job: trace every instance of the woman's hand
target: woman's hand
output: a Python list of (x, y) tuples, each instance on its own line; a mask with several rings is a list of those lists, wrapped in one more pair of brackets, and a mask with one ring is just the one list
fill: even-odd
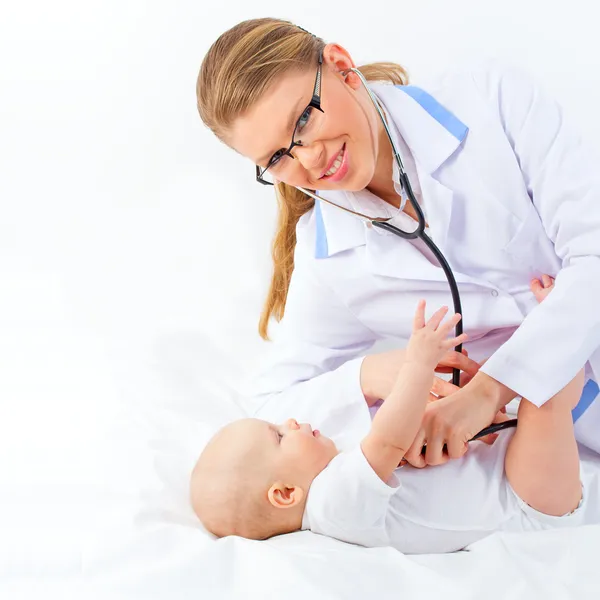
[[(400, 349), (366, 356), (363, 361), (360, 376), (361, 387), (367, 403), (371, 406), (380, 400), (385, 398), (390, 394), (395, 383), (400, 369), (406, 358), (406, 350)], [(461, 369), (461, 384), (471, 380), (478, 372), (480, 365), (469, 358), (465, 350), (461, 353), (451, 350), (441, 359), (435, 371), (439, 373), (450, 373), (455, 368)], [(451, 385), (443, 379), (435, 377), (432, 392), (439, 396), (449, 395), (451, 392), (447, 385)], [(433, 395), (431, 399), (438, 399)]]
[[(410, 464), (416, 467), (444, 464), (448, 459), (462, 457), (467, 449), (467, 442), (479, 432), (494, 421), (498, 413), (516, 394), (511, 390), (480, 371), (464, 388), (456, 390), (453, 385), (451, 394), (428, 405), (419, 431), (405, 457)], [(444, 381), (443, 389), (448, 390), (451, 385)], [(421, 455), (422, 446), (426, 444), (425, 457)], [(447, 447), (447, 454), (443, 450), (444, 443)]]

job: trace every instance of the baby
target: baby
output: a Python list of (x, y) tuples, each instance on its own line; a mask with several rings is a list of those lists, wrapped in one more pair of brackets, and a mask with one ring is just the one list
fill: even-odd
[[(409, 465), (398, 467), (420, 426), (434, 378), (434, 369), (445, 352), (466, 340), (466, 335), (448, 338), (460, 317), (457, 313), (444, 322), (447, 308), (440, 309), (426, 322), (424, 300), (416, 310), (413, 332), (394, 388), (375, 416), (370, 430), (357, 449), (340, 453), (332, 441), (307, 424), (290, 419), (281, 426), (255, 419), (242, 419), (223, 428), (211, 439), (199, 458), (191, 477), (191, 502), (204, 527), (217, 536), (236, 535), (256, 540), (304, 529), (363, 546), (392, 546), (407, 554), (456, 551), (498, 530), (520, 531), (600, 521), (600, 503), (597, 498), (582, 498), (582, 478), (571, 413), (580, 398), (585, 377), (581, 371), (563, 390), (539, 408), (524, 399), (520, 402), (517, 431), (504, 432), (492, 446), (474, 442), (464, 458), (421, 470)], [(539, 302), (552, 290), (553, 280), (547, 276), (532, 283), (532, 290)]]

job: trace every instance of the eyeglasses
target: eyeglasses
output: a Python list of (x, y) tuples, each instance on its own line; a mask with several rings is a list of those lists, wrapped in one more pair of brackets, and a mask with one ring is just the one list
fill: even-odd
[(285, 180), (285, 176), (293, 166), (294, 157), (291, 151), (297, 146), (307, 146), (316, 140), (324, 122), (324, 112), (321, 106), (321, 84), (323, 56), (322, 49), (319, 54), (317, 72), (311, 101), (302, 112), (295, 125), (291, 143), (287, 149), (281, 148), (275, 152), (264, 169), (256, 165), (256, 180), (263, 185), (274, 185), (276, 180)]

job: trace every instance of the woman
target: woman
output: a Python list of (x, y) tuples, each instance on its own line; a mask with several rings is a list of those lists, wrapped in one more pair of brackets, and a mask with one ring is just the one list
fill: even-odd
[[(487, 360), (482, 368), (466, 356), (451, 352), (439, 368), (458, 367), (467, 374), (462, 389), (438, 379), (433, 392), (443, 398), (429, 404), (420, 432), (406, 458), (412, 465), (438, 464), (465, 454), (468, 440), (492, 421), (499, 410), (519, 394), (539, 406), (564, 387), (585, 364), (588, 381), (576, 417), (585, 411), (577, 435), (588, 445), (600, 451), (600, 441), (594, 427), (600, 417), (597, 382), (600, 370), (600, 182), (585, 150), (564, 122), (558, 105), (521, 72), (493, 64), (454, 74), (425, 89), (409, 86), (405, 69), (389, 62), (360, 67), (384, 112), (427, 223), (427, 231), (451, 264), (460, 289), (471, 358)], [(430, 306), (450, 305), (451, 297), (442, 269), (420, 241), (401, 240), (323, 202), (316, 203), (296, 187), (309, 189), (341, 207), (364, 213), (386, 210), (402, 229), (414, 229), (415, 211), (405, 200), (384, 128), (356, 72), (350, 54), (338, 44), (330, 44), (290, 23), (270, 18), (242, 22), (218, 38), (205, 57), (198, 78), (197, 92), (200, 117), (221, 140), (256, 164), (258, 182), (275, 184), (280, 214), (273, 248), (274, 273), (259, 330), (265, 338), (270, 317), (280, 320), (270, 360), (252, 386), (257, 415), (276, 422), (293, 415), (326, 430), (341, 446), (364, 437), (370, 422), (368, 408), (387, 395), (402, 361), (402, 350), (363, 356), (378, 339), (409, 337), (412, 314), (419, 298), (425, 297)], [(538, 307), (528, 284), (544, 272), (556, 277), (555, 294)]]

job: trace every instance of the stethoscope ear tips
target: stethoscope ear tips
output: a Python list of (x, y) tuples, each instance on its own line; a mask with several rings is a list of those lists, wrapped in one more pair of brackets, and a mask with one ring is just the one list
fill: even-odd
[(350, 68), (342, 71), (340, 71), (340, 73), (343, 77), (347, 77), (349, 74), (358, 72), (356, 68)]

